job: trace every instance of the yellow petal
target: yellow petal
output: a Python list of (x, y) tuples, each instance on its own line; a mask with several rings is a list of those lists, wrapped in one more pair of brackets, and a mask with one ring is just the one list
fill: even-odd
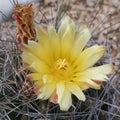
[(41, 60), (47, 63), (48, 64), (53, 61), (53, 57), (50, 49), (49, 51), (48, 48), (45, 48), (38, 43), (34, 41), (28, 41), (28, 45), (24, 44), (23, 43), (23, 48), (22, 48), (24, 52), (29, 52), (33, 54), (33, 55), (37, 57)]
[(66, 17), (62, 18), (61, 24), (59, 28), (58, 33), (59, 37), (62, 39), (66, 31), (66, 28), (70, 25), (71, 21), (69, 16), (64, 16)]
[(26, 76), (32, 80), (40, 80), (41, 79), (43, 75), (39, 73), (33, 73), (29, 74)]
[(70, 82), (67, 84), (68, 91), (69, 89), (70, 93), (71, 91), (73, 95), (74, 94), (79, 100), (85, 101), (85, 99), (86, 99), (84, 94), (78, 85), (74, 83)]
[(30, 64), (29, 67), (37, 72), (45, 73), (49, 73), (50, 72), (48, 66), (42, 61), (32, 54), (28, 52), (23, 52), (22, 57), (23, 61), (26, 63)]
[(83, 82), (76, 82), (76, 83), (80, 88), (81, 90), (85, 90), (91, 87), (90, 86), (90, 85)]
[(65, 87), (64, 82), (58, 82), (56, 87), (56, 91), (58, 96), (58, 104), (61, 100), (64, 92)]
[(51, 51), (52, 50), (54, 58), (57, 59), (60, 57), (60, 40), (53, 25), (49, 25), (48, 27), (48, 31), (50, 40)]
[(73, 43), (75, 36), (75, 26), (73, 21), (71, 20), (70, 19), (68, 16), (63, 19), (60, 27), (58, 33), (61, 39), (61, 50), (62, 56), (60, 57), (66, 57), (70, 54), (72, 45), (73, 45)]
[(112, 73), (113, 73), (114, 69), (113, 65), (111, 64), (107, 64), (105, 65), (100, 66), (96, 67), (93, 67), (88, 69), (83, 72), (82, 71), (79, 75), (85, 76), (90, 79), (94, 80), (105, 81), (109, 78), (106, 76)]
[(91, 88), (99, 89), (100, 87), (100, 85), (99, 85), (90, 79), (86, 77), (88, 76), (82, 75), (81, 74), (77, 76), (76, 79), (73, 79), (75, 83), (76, 81), (78, 85), (78, 81), (79, 83), (79, 87), (81, 83), (81, 85), (83, 84), (86, 85), (81, 88), (81, 89), (85, 87), (85, 89), (88, 85), (90, 89)]
[(56, 77), (50, 74), (44, 74), (42, 78), (42, 79), (45, 84), (48, 83), (55, 82), (53, 83), (57, 82), (56, 78), (54, 78)]
[(46, 99), (50, 98), (50, 97), (53, 93), (55, 89), (55, 85), (56, 86), (54, 82), (48, 84), (46, 84), (41, 88), (37, 98), (40, 99), (46, 100)]
[(76, 67), (76, 70), (81, 71), (82, 71), (88, 68), (89, 67), (93, 66), (105, 53), (106, 50), (104, 50), (106, 49), (102, 46), (95, 45), (91, 47), (86, 49), (87, 50), (84, 50), (78, 58), (73, 64), (75, 64), (72, 66)]
[(72, 105), (71, 92), (69, 90), (65, 89), (64, 92), (63, 96), (59, 104), (60, 106), (60, 110), (65, 111), (67, 111), (70, 107)]
[(38, 95), (40, 90), (43, 85), (44, 85), (42, 80), (39, 80), (35, 81), (33, 88), (34, 93), (37, 95)]
[(48, 47), (49, 46), (49, 42), (50, 42), (48, 34), (43, 28), (39, 26), (40, 27), (36, 27), (36, 34), (38, 35), (36, 35), (38, 39), (38, 42), (45, 47)]
[[(33, 63), (33, 61), (38, 61), (38, 60), (35, 56), (28, 52), (23, 52), (21, 56), (24, 63), (30, 64), (29, 65)], [(32, 56), (32, 57), (31, 58), (31, 56)]]
[(80, 55), (81, 52), (91, 37), (91, 33), (89, 27), (88, 29), (87, 25), (82, 25), (80, 28), (79, 32), (76, 34), (75, 42), (74, 42), (72, 50), (72, 58), (76, 59), (77, 56)]

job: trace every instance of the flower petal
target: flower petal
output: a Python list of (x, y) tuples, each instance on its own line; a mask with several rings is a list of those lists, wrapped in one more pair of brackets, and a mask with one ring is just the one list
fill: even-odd
[(71, 21), (69, 16), (66, 16), (62, 19), (61, 24), (59, 28), (58, 33), (58, 34), (61, 39), (62, 39), (66, 31), (66, 28), (70, 25)]
[(91, 37), (91, 33), (89, 27), (88, 29), (87, 25), (82, 25), (80, 28), (79, 32), (76, 34), (76, 38), (74, 39), (76, 39), (73, 46), (72, 51), (72, 56), (73, 60), (76, 59), (76, 58), (81, 52)]
[(80, 87), (81, 89), (89, 87), (87, 88), (90, 88), (99, 89), (100, 87), (100, 85), (99, 85), (92, 80), (87, 77), (87, 75), (77, 74), (76, 75), (77, 77), (73, 79), (74, 82), (80, 86), (82, 85), (84, 86)]
[(37, 95), (38, 95), (41, 88), (44, 84), (42, 80), (38, 80), (36, 81), (35, 82), (33, 88), (34, 93)]
[(70, 19), (68, 16), (63, 19), (60, 27), (58, 33), (60, 37), (61, 41), (61, 50), (62, 56), (60, 57), (67, 57), (71, 52), (71, 47), (73, 44), (73, 43), (75, 36), (75, 26), (73, 21), (71, 20)]
[[(38, 43), (34, 41), (28, 41), (28, 45), (24, 44), (22, 46), (22, 50), (23, 48), (24, 52), (29, 52), (36, 56), (37, 57), (41, 60), (47, 63), (48, 64), (53, 61), (53, 58), (51, 50), (47, 50), (50, 48), (45, 48)], [(49, 62), (48, 60), (49, 58)]]
[(54, 91), (50, 98), (50, 102), (54, 103), (55, 104), (59, 103), (58, 102), (58, 95), (56, 94), (56, 90), (55, 93)]
[(50, 98), (50, 97), (53, 93), (55, 89), (56, 84), (53, 82), (52, 83), (44, 84), (44, 85), (40, 90), (38, 95), (38, 99), (42, 99), (45, 100), (49, 98)]
[(85, 90), (89, 88), (90, 88), (91, 85), (88, 84), (84, 82), (76, 82), (76, 83), (80, 88), (81, 90)]
[(58, 59), (60, 56), (60, 40), (53, 25), (49, 25), (48, 27), (48, 31), (50, 40), (50, 44), (52, 52), (53, 52), (53, 57), (54, 55), (55, 59)]
[(61, 100), (59, 104), (60, 106), (60, 110), (65, 111), (67, 111), (70, 107), (72, 104), (71, 93), (67, 88), (66, 90), (65, 88), (64, 93)]
[(29, 68), (33, 71), (44, 73), (49, 73), (50, 72), (48, 66), (42, 61), (32, 54), (28, 52), (23, 52), (22, 57), (22, 58), (24, 62), (29, 64)]
[(27, 77), (32, 80), (40, 80), (41, 79), (43, 75), (39, 73), (30, 73), (32, 74), (28, 74)]
[(50, 40), (48, 34), (43, 28), (39, 26), (40, 27), (36, 27), (36, 34), (38, 35), (36, 35), (38, 39), (38, 42), (45, 47), (48, 47), (49, 46), (49, 42)]
[(112, 73), (113, 73), (114, 69), (113, 65), (111, 64), (107, 64), (105, 65), (100, 66), (96, 67), (93, 67), (86, 70), (80, 73), (80, 75), (85, 76), (90, 79), (93, 80), (99, 81), (97, 80), (101, 81), (105, 81), (109, 78), (105, 75), (108, 75)]
[(70, 82), (67, 84), (68, 91), (69, 89), (70, 93), (71, 91), (73, 95), (74, 94), (79, 100), (85, 101), (85, 99), (86, 99), (84, 94), (78, 85), (74, 83)]
[(65, 87), (64, 82), (58, 82), (56, 86), (56, 90), (57, 88), (56, 92), (58, 96), (58, 104), (60, 102), (64, 92)]
[(84, 50), (78, 58), (73, 64), (75, 64), (72, 66), (76, 67), (77, 72), (78, 71), (82, 71), (92, 66), (104, 55), (106, 50), (104, 50), (106, 49), (102, 46), (95, 45), (91, 47), (86, 49), (87, 50)]

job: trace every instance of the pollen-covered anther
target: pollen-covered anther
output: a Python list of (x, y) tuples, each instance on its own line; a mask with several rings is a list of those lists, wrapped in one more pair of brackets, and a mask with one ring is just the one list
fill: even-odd
[(64, 71), (68, 69), (69, 65), (66, 59), (65, 58), (63, 59), (59, 58), (61, 59), (58, 59), (55, 63), (55, 67), (57, 70), (61, 70)]

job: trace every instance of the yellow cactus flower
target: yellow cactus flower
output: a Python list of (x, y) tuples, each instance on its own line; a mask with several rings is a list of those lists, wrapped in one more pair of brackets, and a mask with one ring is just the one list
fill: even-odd
[(105, 54), (105, 47), (96, 45), (93, 46), (85, 49), (85, 46), (91, 37), (91, 33), (89, 28), (85, 25), (82, 25), (78, 31), (76, 30), (74, 22), (67, 16), (61, 20), (61, 24), (58, 30), (59, 31), (56, 31), (54, 26), (50, 24), (47, 29), (47, 31), (45, 30), (41, 27), (37, 27), (36, 30), (37, 35), (38, 39), (38, 42), (32, 41), (28, 41), (28, 46), (27, 44), (23, 44), (21, 48), (23, 52), (22, 57), (23, 61), (26, 66), (32, 73), (27, 75), (30, 79), (35, 81), (35, 90), (34, 90), (37, 95), (37, 98), (43, 100), (50, 99), (50, 101), (54, 103), (59, 104), (61, 110), (66, 111), (69, 109), (72, 104), (72, 100), (71, 95), (73, 94), (80, 100), (85, 101), (86, 98), (83, 92), (85, 90), (89, 88), (100, 89), (101, 83), (104, 81), (108, 80), (108, 79), (107, 75), (112, 73), (114, 71), (113, 69), (113, 65), (111, 64), (107, 64), (95, 67), (91, 67)]

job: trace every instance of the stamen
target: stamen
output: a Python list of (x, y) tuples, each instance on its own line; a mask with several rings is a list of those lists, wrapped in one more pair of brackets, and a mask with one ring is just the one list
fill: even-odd
[(55, 68), (57, 68), (59, 70), (66, 70), (68, 67), (68, 63), (66, 59), (58, 59), (55, 64)]

